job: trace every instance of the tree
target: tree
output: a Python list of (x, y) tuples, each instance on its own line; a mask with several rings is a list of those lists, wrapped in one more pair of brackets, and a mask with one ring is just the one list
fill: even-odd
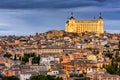
[(37, 76), (32, 76), (31, 75), (30, 80), (38, 80)]
[(85, 77), (85, 80), (90, 80), (90, 78), (89, 77)]
[(47, 75), (38, 75), (36, 76), (31, 76), (29, 80), (62, 80), (64, 79), (60, 77), (54, 78), (53, 76)]
[(17, 77), (15, 76), (12, 76), (8, 77), (3, 77), (2, 80), (21, 80)]
[(27, 62), (29, 61), (29, 57), (25, 56), (23, 58), (22, 56), (22, 61), (26, 63)]
[(47, 80), (47, 77), (44, 75), (38, 75), (36, 76), (32, 76), (31, 75), (30, 80)]
[(111, 64), (112, 65), (108, 65), (106, 68), (107, 72), (111, 74), (120, 74), (120, 70), (117, 60), (118, 62), (120, 58), (116, 59), (112, 59)]
[(120, 62), (120, 57), (116, 58), (116, 61), (119, 62)]
[(4, 54), (4, 57), (10, 58), (12, 55), (8, 53)]
[(36, 57), (35, 53), (31, 53), (27, 54), (25, 53), (23, 58), (22, 56), (22, 62), (24, 63), (28, 62), (30, 57)]
[(34, 64), (39, 64), (40, 58), (40, 56), (36, 57), (37, 56), (33, 57), (32, 62)]
[(47, 79), (51, 80), (55, 80), (54, 79), (52, 76), (48, 75), (47, 76), (46, 75)]
[(110, 58), (111, 59), (112, 58), (112, 54), (109, 53), (109, 50), (105, 55), (105, 56)]
[(54, 80), (63, 80), (63, 78), (62, 77), (58, 77)]
[(119, 52), (120, 51), (116, 50), (115, 58), (117, 58), (119, 54)]
[(118, 46), (119, 52), (120, 50), (120, 42), (119, 40)]
[(106, 69), (108, 73), (113, 74), (115, 74), (116, 70), (115, 69), (112, 65), (108, 65)]

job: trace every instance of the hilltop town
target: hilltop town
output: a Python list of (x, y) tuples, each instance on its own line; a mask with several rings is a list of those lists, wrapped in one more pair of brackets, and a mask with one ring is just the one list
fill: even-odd
[(106, 32), (99, 34), (92, 32), (87, 32), (78, 33), (66, 32), (63, 30), (53, 30), (43, 33), (36, 33), (35, 35), (23, 36), (0, 36), (0, 75), (3, 76), (15, 76), (19, 78), (21, 80), (32, 80), (31, 76), (40, 75), (48, 75), (61, 78), (58, 80), (120, 80), (120, 34), (111, 34)]

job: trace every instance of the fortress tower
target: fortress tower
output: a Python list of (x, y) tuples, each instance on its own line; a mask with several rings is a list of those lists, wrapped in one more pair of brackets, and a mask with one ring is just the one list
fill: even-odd
[(66, 26), (66, 32), (72, 32), (76, 33), (87, 32), (85, 31), (90, 32), (94, 32), (99, 34), (100, 33), (104, 33), (104, 22), (100, 12), (98, 19), (88, 20), (77, 20), (73, 17), (73, 13), (71, 13), (71, 17), (69, 18), (68, 19), (65, 26)]

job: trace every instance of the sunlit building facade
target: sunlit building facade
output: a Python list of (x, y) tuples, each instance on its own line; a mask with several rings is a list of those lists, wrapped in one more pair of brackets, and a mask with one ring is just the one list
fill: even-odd
[(85, 31), (89, 32), (102, 33), (104, 33), (104, 23), (103, 19), (101, 15), (101, 14), (100, 12), (99, 17), (98, 19), (88, 20), (76, 20), (73, 16), (73, 14), (71, 14), (71, 16), (67, 21), (65, 27), (66, 25), (66, 32), (72, 32), (76, 33), (87, 32)]

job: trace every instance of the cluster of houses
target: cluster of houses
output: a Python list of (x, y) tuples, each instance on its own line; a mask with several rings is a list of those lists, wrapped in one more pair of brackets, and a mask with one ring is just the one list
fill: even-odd
[[(62, 31), (58, 31), (54, 30), (49, 32), (38, 34), (37, 32), (35, 35), (25, 36), (4, 36), (0, 37), (0, 71), (1, 75), (6, 76), (16, 76), (20, 78), (20, 80), (25, 80), (29, 79), (32, 75), (44, 74), (47, 75), (63, 77), (64, 80), (77, 80), (78, 78), (81, 80), (86, 80), (82, 77), (74, 76), (72, 75), (79, 75), (84, 74), (85, 76), (90, 78), (90, 80), (120, 80), (120, 76), (116, 75), (112, 75), (106, 72), (106, 71), (103, 67), (103, 65), (107, 65), (111, 64), (111, 59), (103, 54), (107, 54), (105, 53), (113, 54), (113, 58), (115, 53), (116, 55), (116, 49), (119, 49), (118, 45), (120, 40), (120, 35), (118, 34), (112, 34), (106, 33), (102, 34), (90, 33), (86, 32), (78, 34), (74, 33), (69, 33)], [(22, 56), (23, 58), (24, 54), (29, 54), (31, 53), (35, 53), (35, 55), (40, 56), (39, 64), (33, 64), (32, 61), (32, 56), (30, 57), (28, 62), (24, 64), (20, 64), (22, 63)], [(10, 57), (6, 57), (3, 55), (8, 54), (12, 55)], [(120, 50), (119, 52), (118, 56), (120, 56)]]

